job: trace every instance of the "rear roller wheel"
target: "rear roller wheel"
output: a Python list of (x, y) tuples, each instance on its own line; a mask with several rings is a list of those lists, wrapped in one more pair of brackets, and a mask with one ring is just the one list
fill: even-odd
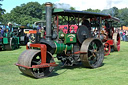
[[(41, 63), (41, 51), (40, 50), (28, 49), (30, 50), (25, 50), (20, 56), (18, 60), (18, 64), (19, 64), (30, 67), (33, 65), (40, 65)], [(54, 67), (39, 68), (26, 69), (26, 68), (18, 66), (21, 72), (30, 76), (37, 78), (41, 78), (46, 77), (53, 71)], [(50, 52), (47, 52), (46, 63), (50, 63), (54, 62), (54, 58), (53, 60), (52, 56)]]
[(97, 68), (97, 67), (101, 66), (104, 58), (104, 48), (102, 43), (99, 39), (90, 38), (86, 39), (82, 44), (80, 52), (81, 50), (81, 52), (85, 52), (85, 54), (83, 53), (80, 54), (80, 57), (82, 62), (85, 67), (93, 68)]
[(115, 51), (119, 51), (120, 49), (120, 37), (119, 33), (114, 33), (113, 35), (114, 45), (114, 49)]

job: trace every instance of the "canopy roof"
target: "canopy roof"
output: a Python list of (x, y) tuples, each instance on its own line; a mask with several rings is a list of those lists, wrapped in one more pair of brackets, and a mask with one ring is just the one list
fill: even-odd
[(81, 17), (81, 18), (85, 16), (86, 18), (90, 18), (93, 17), (91, 18), (96, 17), (109, 17), (111, 15), (100, 13), (91, 12), (83, 11), (72, 10), (60, 9), (54, 9), (53, 14), (53, 15), (57, 15), (55, 14), (65, 16), (70, 16)]
[[(116, 21), (121, 21), (117, 18), (113, 17), (108, 14), (100, 13), (92, 12), (82, 11), (74, 10), (60, 9), (53, 9), (53, 15), (67, 16), (72, 16), (81, 18), (85, 17), (83, 18), (90, 18), (103, 17), (105, 19), (110, 19)], [(45, 13), (45, 12), (46, 11), (42, 12)]]

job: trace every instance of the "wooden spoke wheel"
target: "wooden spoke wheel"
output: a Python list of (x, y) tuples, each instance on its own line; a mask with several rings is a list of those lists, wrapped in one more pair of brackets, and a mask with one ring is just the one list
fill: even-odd
[(99, 39), (89, 38), (87, 39), (82, 43), (81, 50), (79, 51), (84, 52), (86, 53), (81, 53), (80, 56), (82, 62), (85, 67), (93, 68), (97, 68), (97, 67), (101, 66), (104, 58), (104, 47), (102, 43)]
[(114, 33), (113, 35), (114, 45), (114, 49), (115, 51), (119, 51), (120, 49), (120, 37), (119, 33)]
[[(30, 50), (25, 50), (20, 56), (18, 60), (18, 64), (24, 65), (25, 66), (32, 67), (32, 65), (40, 65), (41, 63), (41, 51), (40, 50), (28, 49)], [(26, 68), (18, 66), (21, 72), (27, 75), (37, 78), (41, 78), (46, 77), (53, 71), (54, 67), (39, 68), (26, 69)], [(54, 62), (54, 61), (50, 52), (47, 52), (46, 63), (50, 63)]]
[(109, 55), (111, 51), (111, 48), (109, 43), (105, 43), (104, 46), (104, 52), (105, 56)]

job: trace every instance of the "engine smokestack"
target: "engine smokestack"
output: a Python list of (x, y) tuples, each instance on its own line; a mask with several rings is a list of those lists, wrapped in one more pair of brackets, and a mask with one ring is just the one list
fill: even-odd
[(50, 41), (52, 36), (51, 33), (52, 29), (51, 26), (52, 14), (52, 10), (53, 4), (49, 2), (46, 2), (45, 4), (46, 16), (45, 14), (46, 18), (46, 40), (49, 41)]

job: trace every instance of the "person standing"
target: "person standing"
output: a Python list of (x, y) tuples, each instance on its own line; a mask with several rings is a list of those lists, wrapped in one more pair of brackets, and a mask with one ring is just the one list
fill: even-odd
[(2, 37), (4, 33), (4, 29), (3, 31), (2, 27), (0, 27), (0, 37)]
[(125, 41), (125, 36), (126, 32), (124, 30), (123, 35), (123, 41)]
[(13, 32), (13, 27), (11, 22), (8, 22), (7, 27), (6, 25), (6, 29), (8, 29), (8, 32)]
[(43, 38), (45, 34), (45, 31), (43, 27), (42, 27), (40, 31), (41, 35), (41, 38)]
[(38, 34), (41, 30), (41, 25), (39, 24), (37, 28), (37, 29)]

